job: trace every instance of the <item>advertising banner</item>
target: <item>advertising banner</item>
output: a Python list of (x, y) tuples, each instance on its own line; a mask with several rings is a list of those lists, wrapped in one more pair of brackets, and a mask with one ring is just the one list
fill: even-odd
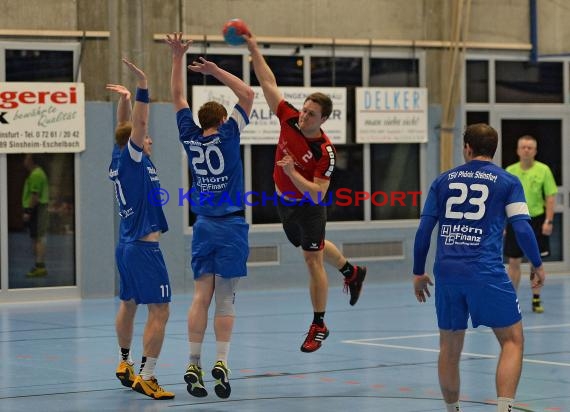
[(0, 82), (0, 153), (46, 153), (79, 152), (85, 150), (85, 110), (84, 87), (83, 83), (38, 83)]

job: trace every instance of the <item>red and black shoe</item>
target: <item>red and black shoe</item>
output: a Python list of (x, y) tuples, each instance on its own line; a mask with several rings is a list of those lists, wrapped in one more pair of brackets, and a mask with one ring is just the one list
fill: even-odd
[(316, 351), (321, 347), (322, 343), (329, 335), (329, 331), (324, 324), (320, 326), (314, 323), (312, 323), (306, 338), (301, 347), (300, 350), (307, 353)]
[(344, 284), (344, 293), (350, 294), (350, 305), (353, 306), (356, 304), (360, 296), (364, 280), (367, 272), (367, 267), (355, 266), (353, 274), (349, 277), (345, 277)]

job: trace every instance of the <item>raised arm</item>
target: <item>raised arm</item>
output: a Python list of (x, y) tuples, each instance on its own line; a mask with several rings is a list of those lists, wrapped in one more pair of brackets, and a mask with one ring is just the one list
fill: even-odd
[(282, 94), (279, 89), (274, 75), (260, 51), (257, 42), (251, 33), (248, 35), (244, 35), (250, 52), (251, 54), (252, 62), (255, 74), (261, 85), (265, 98), (270, 109), (275, 113), (279, 104), (283, 98)]
[(132, 122), (133, 124), (130, 138), (137, 146), (141, 148), (143, 147), (144, 139), (147, 134), (148, 125), (149, 109), (148, 84), (145, 73), (132, 63), (123, 58), (122, 60), (137, 78), (137, 92), (134, 106), (132, 114)]
[(253, 89), (236, 76), (219, 67), (214, 63), (200, 56), (199, 61), (194, 61), (187, 67), (192, 71), (208, 75), (211, 75), (219, 81), (230, 88), (238, 98), (238, 103), (249, 116), (253, 105), (254, 93)]
[(119, 94), (119, 99), (117, 109), (117, 127), (127, 122), (131, 121), (132, 110), (131, 101), (131, 94), (129, 90), (125, 87), (121, 85), (117, 84), (107, 84), (106, 89), (114, 92)]
[(177, 112), (184, 108), (190, 108), (187, 99), (185, 98), (183, 77), (185, 73), (183, 60), (187, 51), (192, 44), (192, 40), (186, 41), (182, 40), (182, 32), (167, 35), (165, 41), (170, 47), (172, 54), (171, 88), (172, 102)]

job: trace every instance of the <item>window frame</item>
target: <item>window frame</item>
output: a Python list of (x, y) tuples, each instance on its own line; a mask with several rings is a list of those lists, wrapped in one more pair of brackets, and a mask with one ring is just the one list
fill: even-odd
[[(527, 52), (494, 52), (470, 50), (465, 56), (466, 60), (488, 60), (489, 96), (489, 103), (467, 103), (466, 98), (466, 75), (465, 64), (462, 70), (460, 110), (460, 124), (463, 131), (467, 124), (467, 112), (487, 112), (489, 117), (489, 124), (497, 129), (501, 137), (501, 120), (506, 116), (528, 120), (538, 119), (543, 120), (562, 120), (562, 150), (564, 150), (564, 141), (570, 122), (567, 105), (570, 98), (570, 55), (558, 55), (539, 57), (540, 62), (557, 62), (562, 63), (562, 76), (563, 98), (561, 103), (496, 103), (496, 82), (495, 61), (528, 61), (529, 57)], [(563, 186), (558, 186), (559, 190), (555, 210), (555, 218), (563, 217), (562, 242), (570, 224), (564, 196), (567, 191), (569, 170), (562, 170)], [(563, 249), (561, 261), (546, 262), (547, 271), (567, 271), (570, 264), (570, 260)], [(501, 168), (502, 150), (501, 138), (493, 162)]]
[[(0, 296), (3, 302), (18, 302), (28, 300), (46, 300), (56, 298), (77, 298), (81, 296), (82, 279), (81, 274), (81, 223), (79, 207), (74, 207), (75, 231), (75, 284), (67, 286), (53, 286), (19, 289), (9, 289), (8, 231), (7, 167), (7, 153), (0, 153), (0, 239), (6, 240), (0, 243)], [(73, 52), (73, 66), (74, 82), (81, 82), (81, 73), (80, 62), (81, 46), (80, 42), (73, 42), (67, 41), (63, 42), (41, 41), (10, 41), (0, 41), (0, 82), (6, 82), (6, 49), (15, 50), (69, 51)], [(79, 205), (81, 191), (80, 160), (80, 153), (74, 153), (74, 199), (75, 205)]]

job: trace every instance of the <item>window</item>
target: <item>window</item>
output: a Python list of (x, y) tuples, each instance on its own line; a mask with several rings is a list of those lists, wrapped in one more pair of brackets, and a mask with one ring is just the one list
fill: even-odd
[(533, 62), (529, 61), (527, 55), (522, 53), (506, 61), (503, 54), (494, 56), (481, 53), (472, 53), (473, 57), (467, 60), (465, 70), (464, 107), (466, 125), (483, 122), (491, 125), (501, 134), (495, 162), (504, 168), (520, 160), (516, 152), (518, 139), (524, 135), (531, 135), (537, 139), (538, 149), (536, 160), (546, 163), (550, 167), (559, 188), (559, 194), (554, 219), (556, 223), (554, 231), (550, 237), (551, 254), (546, 261), (560, 261), (565, 259), (563, 254), (565, 209), (561, 207), (562, 194), (567, 191), (564, 182), (565, 173), (564, 168), (564, 132), (567, 128), (568, 117), (563, 104), (569, 97), (563, 86), (568, 81), (563, 68), (568, 64), (565, 56)]
[(522, 61), (495, 61), (496, 91), (496, 103), (563, 103), (563, 64), (560, 62), (549, 62), (533, 63)]
[(373, 167), (371, 178), (372, 193), (374, 193), (377, 204), (372, 204), (372, 220), (415, 219), (419, 217), (421, 204), (419, 196), (409, 192), (420, 192), (420, 177), (419, 144), (373, 144), (371, 148), (371, 160)]
[(5, 51), (6, 57), (6, 81), (21, 82), (39, 81), (46, 82), (73, 82), (75, 77), (74, 75), (73, 64), (74, 55), (73, 51), (36, 50), (18, 49), (8, 49)]
[[(252, 191), (259, 194), (264, 193), (268, 196), (275, 192), (273, 177), (273, 170), (275, 162), (275, 145), (252, 145)], [(276, 223), (280, 222), (275, 202), (271, 199), (264, 202), (260, 201), (258, 205), (252, 206), (252, 223), (257, 224)]]
[(347, 87), (347, 129), (346, 144), (336, 144), (335, 148), (337, 153), (335, 169), (331, 181), (329, 192), (333, 200), (327, 209), (328, 221), (360, 221), (364, 219), (364, 207), (362, 203), (357, 206), (355, 201), (346, 206), (337, 204), (335, 193), (339, 190), (363, 191), (363, 144), (355, 144), (355, 91), (357, 87), (362, 85), (362, 57), (311, 57), (311, 86), (336, 87)]
[(325, 87), (338, 86), (362, 86), (362, 58), (352, 57), (311, 57), (311, 86), (321, 86)]
[(370, 61), (370, 80), (369, 84), (372, 88), (374, 86), (381, 87), (419, 87), (419, 82), (418, 59), (379, 58), (372, 58)]
[[(76, 284), (75, 271), (75, 222), (74, 153), (53, 153), (51, 154), (11, 154), (7, 156), (8, 180), (8, 245), (9, 267), (9, 289), (54, 286), (71, 286)], [(40, 199), (41, 204), (32, 212), (30, 221), (24, 221), (25, 183), (32, 173), (26, 160), (27, 157), (33, 157), (33, 163), (45, 173), (47, 188), (46, 199)], [(47, 272), (47, 276), (34, 270), (37, 263), (43, 264)]]
[[(51, 153), (47, 154), (7, 154), (7, 188), (0, 188), (7, 197), (8, 255), (8, 285), (9, 289), (63, 286), (73, 286), (77, 284), (75, 258), (75, 177), (74, 173), (75, 155), (71, 153)], [(5, 51), (5, 80), (13, 82), (72, 82), (76, 80), (76, 52), (72, 50), (49, 50), (42, 43), (41, 48), (7, 47)], [(31, 214), (24, 215), (24, 206), (28, 206), (29, 195), (25, 190), (27, 180), (35, 178), (36, 174), (43, 175), (40, 179), (45, 190), (39, 198), (39, 205), (33, 208), (30, 221), (25, 221)], [(37, 172), (31, 177), (32, 170)]]
[(466, 73), (465, 80), (466, 78), (466, 101), (469, 103), (485, 103), (489, 102), (489, 86), (488, 61), (468, 60), (465, 67)]
[(468, 111), (466, 114), (466, 124), (467, 126), (472, 124), (483, 123), (489, 124), (489, 112), (483, 111)]
[[(420, 155), (419, 144), (411, 143), (409, 144), (371, 144), (370, 156), (371, 172), (371, 193), (376, 195), (376, 205), (372, 202), (371, 220), (408, 219), (415, 219), (419, 218), (421, 204), (419, 196), (415, 198), (407, 192), (420, 192)], [(383, 87), (419, 87), (419, 80), (418, 59), (412, 59), (372, 58), (370, 64), (370, 86)], [(406, 193), (405, 199), (400, 202), (395, 199)], [(383, 193), (387, 196), (385, 200)]]
[(558, 186), (563, 186), (562, 161), (563, 163), (562, 139), (562, 121), (559, 119), (552, 120), (542, 119), (534, 119), (530, 120), (520, 119), (503, 119), (501, 123), (502, 154), (501, 163), (504, 167), (519, 161), (517, 153), (517, 147), (518, 139), (524, 135), (532, 135), (537, 141), (537, 151), (536, 160), (545, 163), (550, 167)]
[[(277, 84), (281, 87), (286, 86), (303, 86), (303, 59), (297, 56), (278, 56), (266, 55), (265, 60), (273, 72), (277, 80)], [(251, 85), (255, 86), (259, 86), (259, 82), (253, 70), (253, 66), (251, 66), (251, 74), (250, 72)]]

